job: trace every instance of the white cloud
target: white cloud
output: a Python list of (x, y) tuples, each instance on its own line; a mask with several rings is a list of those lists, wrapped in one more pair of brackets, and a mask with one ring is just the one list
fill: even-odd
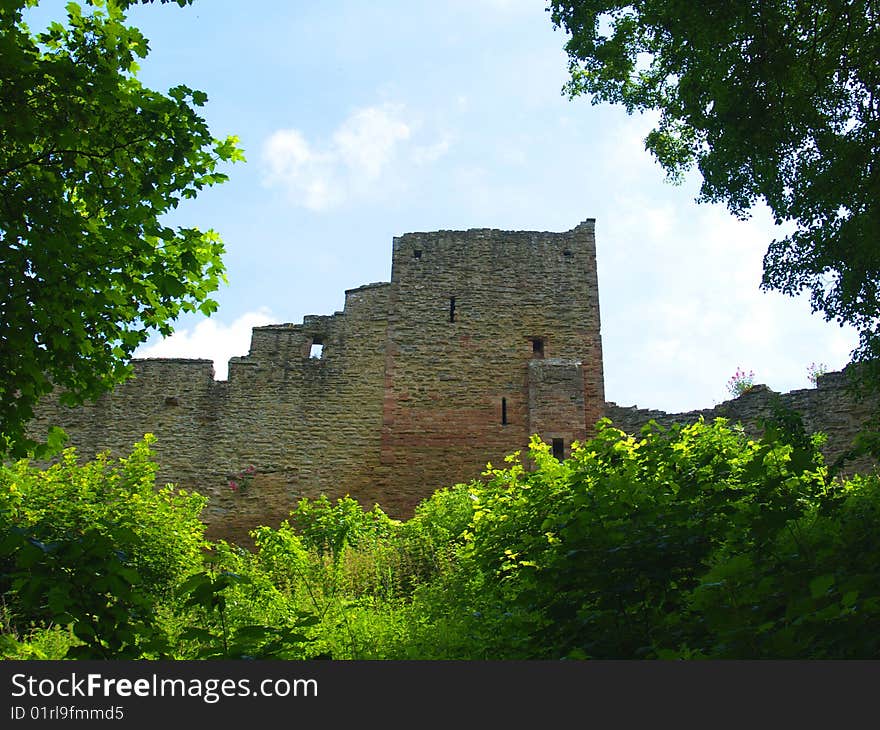
[(394, 156), (398, 142), (408, 139), (411, 134), (411, 126), (401, 119), (401, 107), (386, 104), (381, 107), (373, 107), (359, 110), (345, 120), (333, 135), (333, 154), (351, 171), (352, 177), (359, 177), (365, 181), (372, 181), (379, 177), (384, 169)]
[(301, 133), (294, 129), (284, 129), (276, 132), (265, 142), (263, 149), (263, 160), (266, 170), (264, 181), (267, 185), (281, 185), (287, 188), (293, 197), (310, 209), (321, 210), (331, 207), (339, 201), (343, 195), (340, 182), (335, 179), (338, 175), (334, 155), (327, 153), (319, 153), (312, 149)]
[(439, 140), (433, 144), (417, 146), (412, 150), (411, 158), (413, 162), (419, 165), (434, 162), (443, 156), (450, 148), (452, 140), (450, 135), (446, 134)]
[(628, 115), (622, 120), (618, 121), (606, 138), (606, 142), (596, 155), (596, 163), (600, 168), (612, 171), (618, 183), (630, 184), (647, 182), (656, 183), (664, 180), (665, 175), (652, 154), (645, 149), (645, 138), (657, 122), (657, 115), (652, 112), (645, 112), (640, 114)]
[(270, 311), (265, 308), (245, 313), (228, 325), (215, 318), (205, 318), (190, 329), (178, 329), (170, 336), (151, 345), (143, 346), (134, 353), (137, 358), (185, 358), (210, 359), (214, 361), (215, 379), (226, 380), (228, 373), (228, 361), (231, 357), (245, 355), (249, 351), (252, 328), (272, 323), (274, 319)]
[(412, 141), (417, 124), (407, 117), (402, 105), (387, 103), (356, 110), (340, 124), (324, 145), (310, 143), (298, 129), (281, 129), (272, 134), (263, 145), (264, 185), (285, 188), (294, 201), (314, 211), (324, 211), (338, 206), (351, 198), (363, 197), (376, 191), (379, 180), (389, 181), (393, 164), (404, 157), (416, 165), (435, 161), (449, 150), (451, 140), (447, 135), (438, 141), (415, 145)]

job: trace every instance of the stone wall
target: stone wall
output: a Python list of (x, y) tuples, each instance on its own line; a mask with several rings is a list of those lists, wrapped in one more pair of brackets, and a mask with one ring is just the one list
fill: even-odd
[[(382, 440), (384, 474), (382, 503), (403, 514), (437, 488), (478, 477), (488, 462), (498, 463), (510, 452), (527, 447), (530, 433), (536, 431), (546, 438), (582, 439), (602, 414), (604, 395), (593, 220), (589, 220), (567, 233), (515, 232), (482, 229), (458, 232), (413, 233), (394, 239), (385, 377), (386, 383)], [(530, 403), (531, 374), (536, 362), (548, 363), (552, 360), (577, 371), (576, 381), (564, 383), (566, 403), (572, 390), (576, 403), (555, 420), (544, 415), (534, 423)]]
[[(300, 325), (285, 324), (254, 328), (249, 355), (230, 359), (228, 381), (214, 381), (211, 360), (150, 359), (134, 361), (134, 377), (94, 403), (70, 410), (51, 400), (42, 405), (34, 425), (36, 433), (51, 423), (61, 424), (84, 459), (104, 450), (123, 455), (147, 432), (155, 433), (159, 479), (197, 490), (211, 498), (203, 515), (212, 535), (247, 543), (247, 531), (259, 524), (277, 525), (302, 496), (314, 497), (323, 492), (335, 496), (367, 490), (378, 466), (382, 421), (384, 346), (389, 284), (369, 285), (346, 292), (345, 309), (330, 316), (309, 316)], [(257, 471), (248, 489), (233, 491), (228, 484), (250, 465)], [(310, 358), (311, 345), (323, 342), (322, 358)]]
[[(633, 434), (652, 418), (662, 425), (721, 417), (753, 426), (770, 412), (771, 392), (763, 385), (711, 409), (675, 414), (605, 403), (593, 219), (565, 232), (518, 232), (483, 229), (407, 234), (393, 239), (391, 280), (346, 291), (344, 310), (327, 316), (307, 316), (302, 323), (255, 327), (248, 355), (230, 359), (228, 381), (215, 381), (210, 360), (135, 359), (133, 378), (91, 404), (70, 410), (51, 397), (42, 403), (32, 427), (35, 434), (44, 433), (49, 423), (63, 426), (83, 459), (105, 450), (122, 455), (147, 432), (155, 433), (159, 480), (202, 492), (211, 499), (204, 513), (209, 535), (248, 545), (248, 531), (259, 524), (278, 525), (302, 497), (351, 495), (368, 508), (377, 503), (392, 516), (408, 518), (416, 504), (439, 488), (480, 477), (486, 465), (526, 446), (536, 432), (561, 456), (569, 455), (572, 441), (587, 438), (603, 415)], [(783, 403), (802, 413), (807, 429), (827, 432), (829, 459), (846, 449), (860, 424), (879, 407), (876, 402), (855, 403), (847, 394), (842, 373), (821, 376), (817, 388), (780, 395)], [(230, 489), (229, 482), (251, 466), (256, 471), (247, 488)]]
[[(210, 535), (246, 544), (248, 530), (259, 524), (277, 525), (302, 497), (325, 493), (332, 499), (349, 493), (367, 507), (378, 502), (391, 516), (408, 517), (417, 503), (438, 488), (478, 477), (488, 463), (526, 446), (532, 431), (557, 442), (566, 453), (573, 439), (583, 439), (604, 412), (604, 395), (593, 219), (567, 232), (517, 232), (482, 229), (405, 234), (392, 240), (392, 280), (347, 291), (344, 310), (328, 316), (307, 316), (301, 324), (283, 324), (254, 328), (249, 354), (230, 359), (228, 381), (215, 381), (210, 360), (136, 359), (133, 378), (94, 403), (70, 410), (51, 398), (42, 404), (32, 429), (39, 434), (51, 423), (63, 426), (84, 459), (104, 450), (123, 455), (146, 431), (156, 434), (159, 478), (205, 494), (211, 499), (204, 513)], [(231, 490), (228, 482), (251, 465), (256, 473), (247, 489)], [(321, 345), (320, 357), (312, 357), (313, 345)]]
[[(861, 400), (853, 398), (849, 389), (846, 370), (818, 376), (817, 387), (780, 394), (763, 385), (757, 385), (737, 398), (726, 401), (712, 408), (680, 413), (667, 413), (663, 411), (620, 406), (612, 402), (606, 403), (606, 415), (616, 427), (630, 434), (638, 434), (639, 430), (652, 419), (665, 428), (674, 423), (685, 424), (692, 423), (701, 417), (710, 422), (717, 418), (725, 418), (731, 423), (740, 423), (754, 436), (760, 435), (759, 422), (770, 415), (775, 400), (800, 414), (808, 433), (823, 432), (829, 437), (823, 451), (829, 464), (850, 447), (857, 432), (866, 421), (880, 413), (880, 403), (876, 397)], [(868, 456), (846, 463), (845, 473), (867, 472), (877, 468), (877, 463)]]

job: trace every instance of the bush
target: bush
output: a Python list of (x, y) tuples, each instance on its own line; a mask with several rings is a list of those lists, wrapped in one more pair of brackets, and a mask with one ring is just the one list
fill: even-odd
[(32, 626), (70, 625), (78, 641), (69, 647), (68, 656), (100, 658), (140, 656), (165, 652), (162, 634), (154, 625), (157, 600), (170, 597), (173, 587), (201, 566), (204, 526), (198, 518), (206, 498), (167, 486), (157, 491), (154, 486), (156, 469), (149, 446), (154, 437), (148, 436), (135, 446), (131, 455), (113, 464), (107, 454), (80, 465), (72, 448), (65, 451), (59, 463), (41, 472), (23, 461), (0, 470), (0, 594), (9, 611), (9, 635), (29, 632)]
[(450, 659), (664, 658), (877, 658), (880, 654), (880, 476), (832, 480), (819, 451), (822, 435), (808, 436), (799, 417), (775, 403), (759, 440), (720, 420), (664, 429), (651, 422), (634, 438), (601, 421), (594, 439), (573, 446), (572, 457), (560, 463), (537, 437), (531, 442), (527, 469), (514, 453), (503, 468), (488, 468), (485, 480), (438, 491), (419, 505), (410, 521), (391, 520), (378, 506), (366, 511), (351, 498), (303, 500), (280, 527), (254, 529), (255, 553), (223, 542), (205, 544), (198, 514), (205, 500), (167, 487), (156, 491), (148, 438), (117, 464), (105, 456), (80, 466), (70, 450), (56, 466), (40, 473), (23, 462), (0, 471), (0, 584), (3, 602), (0, 656), (7, 658), (223, 658)]
[(371, 511), (365, 511), (357, 501), (348, 496), (337, 499), (335, 505), (323, 494), (318, 498), (311, 500), (304, 498), (300, 500), (295, 510), (290, 513), (288, 522), (302, 538), (304, 546), (315, 551), (321, 556), (328, 555), (335, 561), (340, 560), (347, 547), (356, 547), (377, 537), (388, 537), (399, 523), (391, 519), (376, 504)]
[[(702, 624), (706, 629), (702, 645), (690, 637), (690, 645), (705, 655), (722, 658), (787, 658), (876, 659), (880, 652), (880, 478), (856, 476), (809, 504), (800, 519), (791, 521), (762, 550), (719, 550), (697, 585), (685, 596), (686, 610), (681, 621)], [(668, 651), (665, 656), (676, 656), (676, 651)]]
[(125, 561), (139, 572), (147, 588), (159, 595), (200, 564), (202, 550), (206, 545), (200, 514), (207, 501), (202, 495), (176, 489), (172, 484), (156, 489), (156, 466), (150, 446), (156, 438), (148, 433), (143, 440), (135, 445), (130, 455), (115, 462), (105, 453), (88, 462), (79, 464), (75, 448), (64, 450), (60, 462), (44, 470), (36, 469), (24, 460), (8, 467), (0, 467), (0, 526), (4, 531), (13, 527), (25, 530), (44, 543), (78, 537), (90, 529), (106, 535), (126, 527), (130, 541), (118, 547), (125, 552)]
[[(710, 585), (720, 569), (764, 563), (785, 537), (810, 520), (828, 495), (827, 472), (815, 447), (819, 439), (795, 446), (783, 439), (784, 432), (769, 422), (762, 441), (752, 441), (720, 419), (713, 424), (698, 423), (666, 430), (650, 423), (636, 440), (602, 422), (595, 438), (574, 448), (571, 459), (562, 463), (551, 457), (547, 445), (534, 439), (529, 453), (537, 468), (529, 474), (518, 465), (495, 471), (485, 490), (478, 492), (468, 553), (479, 569), (494, 577), (494, 589), (524, 621), (510, 627), (521, 642), (523, 657), (643, 658), (682, 649), (708, 655), (722, 655), (717, 627), (703, 612), (693, 593)], [(745, 645), (732, 654), (751, 657), (754, 653)]]

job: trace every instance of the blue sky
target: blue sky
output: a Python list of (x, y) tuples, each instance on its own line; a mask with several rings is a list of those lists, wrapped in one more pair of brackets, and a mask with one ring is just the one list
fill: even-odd
[(561, 94), (567, 71), (563, 31), (555, 30), (541, 0), (348, 1), (309, 3), (296, 0), (199, 0), (189, 8), (158, 4), (134, 8), (128, 17), (150, 40), (151, 52), (138, 75), (145, 85), (164, 91), (180, 82), (209, 94), (203, 112), (216, 136), (239, 135), (248, 162), (227, 168), (231, 180), (180, 207), (175, 222), (218, 230), (225, 242), (229, 283), (216, 294), (220, 307), (212, 318), (181, 317), (170, 340), (153, 339), (138, 351), (139, 356), (210, 357), (222, 377), (228, 357), (247, 353), (251, 326), (275, 322), (300, 322), (305, 314), (328, 314), (342, 309), (345, 289), (390, 278), (391, 237), (412, 231), (483, 228), (565, 231), (589, 217), (596, 218), (598, 267), (607, 400), (674, 411), (710, 406), (729, 398), (725, 385), (738, 366), (755, 372), (755, 380), (779, 391), (810, 387), (806, 367), (814, 361), (839, 370), (858, 341), (855, 333), (810, 313), (809, 302), (759, 290), (763, 254), (776, 232), (765, 209), (757, 209), (751, 221), (738, 222), (721, 206), (694, 203), (700, 181), (694, 174), (681, 186), (672, 186), (642, 145), (652, 119)]

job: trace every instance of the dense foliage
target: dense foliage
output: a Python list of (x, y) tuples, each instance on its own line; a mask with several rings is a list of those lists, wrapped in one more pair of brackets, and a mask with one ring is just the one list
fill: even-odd
[(875, 0), (730, 0), (694, 3), (687, 0), (553, 0), (550, 8), (554, 24), (567, 30), (571, 77), (566, 89), (572, 96), (588, 94), (595, 102), (621, 103), (628, 111), (659, 111), (659, 121), (645, 143), (674, 180), (695, 163), (703, 177), (701, 200), (726, 203), (733, 213), (744, 218), (756, 202), (765, 200), (777, 222), (791, 224), (793, 233), (771, 243), (764, 260), (763, 287), (791, 294), (809, 291), (814, 311), (857, 328), (861, 342), (854, 355), (880, 389), (880, 176), (876, 162), (880, 155), (880, 3)]
[(157, 490), (149, 437), (135, 447), (131, 455), (114, 464), (105, 456), (79, 466), (74, 450), (65, 451), (61, 462), (42, 472), (25, 462), (0, 468), (0, 566), (0, 587), (10, 626), (19, 632), (35, 621), (38, 625), (67, 625), (88, 647), (74, 653), (88, 656), (137, 655), (139, 642), (152, 637), (154, 604), (170, 594), (179, 579), (201, 563), (205, 529), (199, 517), (206, 501), (203, 497), (166, 487)]
[(880, 657), (880, 477), (868, 475), (832, 480), (818, 450), (823, 438), (806, 434), (796, 414), (780, 412), (764, 424), (763, 436), (756, 440), (721, 420), (662, 429), (651, 423), (634, 439), (602, 421), (596, 437), (575, 447), (569, 460), (559, 461), (535, 438), (525, 462), (515, 453), (502, 468), (488, 467), (484, 480), (437, 491), (406, 521), (392, 520), (377, 506), (367, 511), (351, 498), (303, 500), (281, 526), (256, 528), (252, 552), (224, 542), (205, 544), (198, 514), (205, 500), (167, 487), (156, 490), (148, 440), (116, 464), (105, 457), (80, 465), (69, 450), (60, 464), (42, 472), (22, 462), (0, 472), (0, 576), (4, 622), (0, 654), (9, 657), (251, 657), (355, 659), (874, 658)]
[(131, 1), (95, 0), (67, 4), (67, 23), (55, 22), (36, 34), (25, 24), (26, 13), (38, 0), (9, 0), (0, 4), (0, 355), (0, 455), (23, 456), (37, 444), (26, 436), (25, 426), (37, 401), (55, 386), (63, 388), (65, 402), (75, 404), (108, 390), (128, 374), (131, 354), (154, 330), (170, 335), (172, 322), (184, 310), (210, 314), (217, 306), (209, 297), (223, 279), (222, 243), (215, 231), (180, 227), (175, 230), (162, 222), (164, 215), (204, 188), (226, 180), (218, 165), (243, 158), (234, 138), (215, 139), (197, 110), (208, 100), (206, 94), (181, 85), (163, 93), (143, 87), (136, 77), (137, 61), (147, 56), (149, 43), (137, 29), (126, 25), (124, 11)]

